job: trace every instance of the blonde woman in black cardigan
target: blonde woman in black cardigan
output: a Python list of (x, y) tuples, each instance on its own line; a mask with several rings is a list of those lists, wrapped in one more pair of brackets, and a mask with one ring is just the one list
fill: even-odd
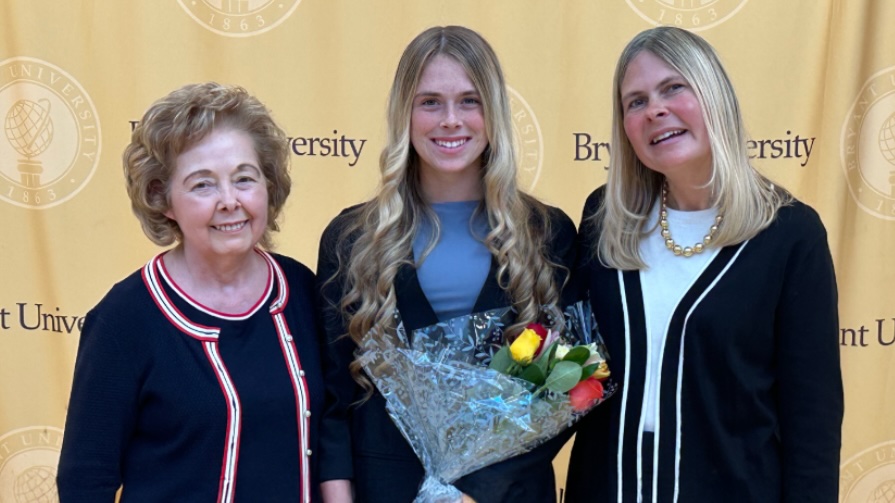
[(612, 157), (608, 181), (587, 199), (581, 229), (578, 270), (588, 289), (621, 391), (579, 425), (568, 480), (567, 502), (836, 502), (838, 471), (843, 401), (838, 348), (837, 288), (826, 233), (816, 212), (761, 175), (749, 163), (741, 114), (733, 88), (714, 50), (699, 36), (673, 27), (658, 27), (637, 35), (622, 52), (614, 77)]

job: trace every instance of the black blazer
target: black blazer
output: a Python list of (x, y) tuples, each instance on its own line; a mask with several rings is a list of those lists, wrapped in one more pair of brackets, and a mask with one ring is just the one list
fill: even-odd
[[(319, 250), (317, 274), (321, 295), (321, 308), (328, 340), (325, 344), (324, 373), (327, 386), (326, 410), (321, 429), (320, 448), (321, 480), (352, 479), (357, 503), (394, 503), (411, 502), (418, 492), (424, 473), (421, 463), (385, 410), (385, 399), (377, 392), (366, 402), (356, 405), (365, 393), (351, 377), (348, 367), (354, 357), (355, 344), (349, 337), (340, 337), (348, 331), (337, 306), (342, 296), (342, 276), (328, 282), (338, 269), (337, 254), (347, 257), (352, 240), (339, 244), (340, 235), (354, 208), (345, 209), (324, 231)], [(454, 485), (479, 502), (549, 503), (555, 500), (556, 488), (551, 461), (572, 433), (568, 432), (527, 453), (484, 468), (457, 481)], [(394, 279), (398, 308), (407, 329), (414, 329), (436, 324), (438, 320), (421, 287), (414, 267), (405, 264)], [(550, 208), (551, 236), (548, 253), (552, 260), (571, 270), (575, 257), (575, 226), (569, 217), (558, 208)], [(509, 305), (511, 301), (496, 281), (497, 262), (492, 259), (491, 269), (472, 311), (477, 312)], [(557, 271), (560, 284), (567, 279), (568, 271)], [(574, 301), (574, 288), (566, 288), (569, 298), (563, 302)]]

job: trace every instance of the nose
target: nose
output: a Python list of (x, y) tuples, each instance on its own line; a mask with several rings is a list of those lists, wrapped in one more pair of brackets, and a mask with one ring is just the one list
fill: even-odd
[(648, 106), (647, 112), (650, 119), (654, 119), (658, 118), (663, 117), (667, 115), (668, 111), (662, 100), (653, 99), (649, 101)]
[(444, 116), (442, 117), (441, 126), (447, 128), (455, 128), (460, 126), (462, 122), (457, 112), (456, 106), (452, 104), (448, 104), (445, 108)]
[(240, 206), (237, 190), (230, 184), (223, 184), (220, 189), (220, 193), (219, 208), (228, 211), (232, 211)]

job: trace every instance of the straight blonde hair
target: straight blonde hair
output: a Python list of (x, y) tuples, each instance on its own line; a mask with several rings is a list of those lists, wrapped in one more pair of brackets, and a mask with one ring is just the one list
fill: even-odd
[(773, 222), (778, 209), (792, 201), (789, 193), (774, 184), (750, 165), (746, 145), (746, 134), (738, 101), (733, 86), (714, 49), (700, 36), (679, 28), (663, 26), (641, 32), (625, 47), (616, 66), (613, 83), (613, 118), (610, 165), (605, 198), (596, 213), (587, 219), (586, 224), (600, 227), (599, 238), (593, 249), (603, 265), (622, 270), (635, 270), (647, 268), (639, 253), (641, 240), (653, 229), (645, 229), (649, 213), (659, 197), (664, 183), (664, 176), (648, 168), (637, 157), (624, 129), (624, 109), (621, 99), (621, 85), (629, 65), (643, 50), (651, 53), (678, 72), (690, 84), (699, 102), (709, 138), (712, 155), (712, 176), (708, 183), (714, 198), (712, 203), (725, 218), (709, 246), (722, 247), (742, 242), (753, 237)]

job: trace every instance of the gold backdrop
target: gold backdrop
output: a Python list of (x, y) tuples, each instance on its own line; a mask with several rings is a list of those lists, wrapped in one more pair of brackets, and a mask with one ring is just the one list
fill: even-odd
[[(895, 277), (895, 157), (895, 2), (884, 0), (565, 0), (559, 3), (540, 0), (148, 0), (110, 1), (2, 0), (0, 16), (0, 224), (0, 503), (38, 501), (20, 490), (25, 482), (55, 471), (82, 317), (111, 286), (159, 251), (142, 234), (123, 189), (120, 157), (133, 124), (152, 101), (188, 82), (211, 80), (240, 84), (265, 102), (291, 138), (294, 188), (278, 239), (278, 250), (314, 267), (319, 234), (339, 209), (369, 197), (378, 179), (377, 157), (383, 144), (386, 94), (401, 51), (416, 33), (432, 25), (463, 24), (481, 32), (498, 51), (511, 88), (524, 187), (578, 219), (586, 195), (604, 180), (609, 154), (611, 73), (620, 50), (635, 33), (661, 22), (697, 30), (717, 48), (737, 86), (750, 132), (755, 165), (819, 211), (829, 232), (840, 287), (841, 347), (846, 395), (840, 499), (849, 502), (875, 501), (873, 492), (895, 483), (895, 300), (891, 290)], [(557, 460), (560, 484), (566, 457)]]

